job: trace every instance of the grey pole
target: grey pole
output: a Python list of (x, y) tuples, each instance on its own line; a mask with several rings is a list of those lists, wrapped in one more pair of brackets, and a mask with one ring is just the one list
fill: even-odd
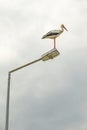
[(9, 111), (10, 97), (10, 89), (11, 77), (11, 73), (12, 73), (27, 66), (31, 65), (43, 59), (41, 58), (38, 59), (24, 65), (12, 70), (8, 72), (8, 82), (7, 91), (7, 95), (6, 108), (6, 119), (5, 126), (5, 130), (9, 130)]
[(8, 72), (8, 82), (7, 91), (7, 95), (6, 108), (6, 119), (5, 126), (5, 130), (9, 130), (9, 111), (10, 97), (10, 89), (11, 77), (11, 73), (16, 72), (14, 71), (18, 71), (18, 70), (33, 64), (40, 61), (40, 60), (45, 61), (50, 60), (48, 59), (52, 59), (60, 54), (56, 48), (53, 49), (42, 55), (42, 57), (38, 59), (24, 65), (14, 69)]
[(6, 109), (6, 119), (5, 130), (8, 130), (9, 120), (9, 105), (10, 93), (10, 79), (11, 73), (8, 73), (8, 81), (7, 92), (7, 96)]

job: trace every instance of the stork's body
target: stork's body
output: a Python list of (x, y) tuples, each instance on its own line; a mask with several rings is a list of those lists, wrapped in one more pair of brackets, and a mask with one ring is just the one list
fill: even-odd
[(68, 31), (62, 23), (61, 28), (60, 30), (52, 30), (50, 31), (41, 38), (43, 39), (47, 39), (45, 38), (54, 39), (54, 48), (56, 48), (56, 39), (59, 35), (60, 37), (61, 32), (62, 34), (65, 28), (66, 31)]

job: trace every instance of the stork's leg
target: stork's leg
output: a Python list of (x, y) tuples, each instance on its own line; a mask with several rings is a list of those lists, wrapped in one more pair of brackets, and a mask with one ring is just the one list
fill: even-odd
[(54, 37), (54, 48), (56, 48), (56, 39)]

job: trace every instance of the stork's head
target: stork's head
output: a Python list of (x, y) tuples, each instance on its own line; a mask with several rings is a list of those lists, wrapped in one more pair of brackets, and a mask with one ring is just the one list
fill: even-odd
[(62, 30), (66, 29), (64, 30), (68, 31), (64, 25), (65, 24), (61, 24), (61, 26)]

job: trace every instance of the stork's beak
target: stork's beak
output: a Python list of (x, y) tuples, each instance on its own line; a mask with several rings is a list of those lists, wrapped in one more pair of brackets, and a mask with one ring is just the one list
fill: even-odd
[(67, 31), (68, 31), (65, 26), (64, 25), (64, 29)]

